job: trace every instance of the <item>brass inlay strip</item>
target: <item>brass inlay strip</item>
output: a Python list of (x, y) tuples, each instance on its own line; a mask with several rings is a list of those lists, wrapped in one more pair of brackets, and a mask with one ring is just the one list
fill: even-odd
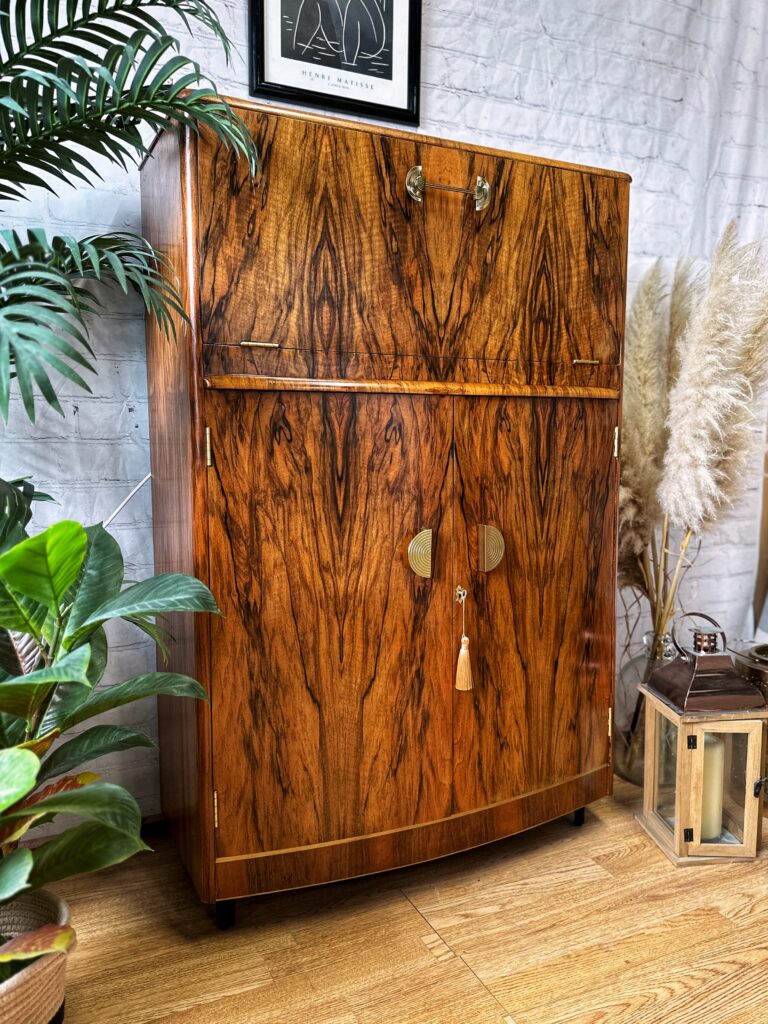
[(600, 361), (597, 359), (572, 359), (572, 365), (600, 365)]
[(270, 857), (360, 842), (384, 836), (418, 830), (482, 813), (504, 805), (516, 803), (544, 792), (562, 787), (574, 781), (594, 775), (610, 767), (610, 763), (606, 762), (589, 771), (568, 777), (548, 786), (529, 791), (511, 799), (503, 800), (481, 807), (442, 818), (386, 830), (296, 847), (265, 851), (257, 853), (216, 857), (216, 863), (226, 863)]
[(273, 348), (280, 348), (280, 342), (264, 341), (248, 341), (244, 340), (239, 343), (241, 347), (250, 347)]
[(294, 391), (312, 391), (350, 393), (416, 394), (439, 395), (516, 397), (560, 397), (606, 399), (617, 400), (619, 395), (618, 389), (580, 385), (500, 384), (481, 382), (470, 382), (379, 380), (356, 380), (280, 377), (250, 374), (207, 375), (204, 379), (205, 388), (215, 390)]

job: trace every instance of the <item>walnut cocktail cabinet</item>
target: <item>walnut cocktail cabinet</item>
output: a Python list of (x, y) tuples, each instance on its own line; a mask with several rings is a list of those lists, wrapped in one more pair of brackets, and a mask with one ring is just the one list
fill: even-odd
[[(162, 801), (201, 899), (213, 902), (376, 872), (441, 856), (512, 834), (581, 807), (610, 791), (618, 432), (629, 180), (626, 176), (331, 119), (237, 103), (259, 145), (264, 170), (257, 180), (209, 135), (160, 136), (142, 172), (144, 230), (175, 264), (190, 315), (174, 345), (148, 324), (155, 552), (158, 571), (191, 571), (210, 585), (223, 615), (177, 617), (171, 665), (202, 680), (211, 701), (160, 702)], [(454, 687), (463, 621), (456, 588), (463, 588), (474, 688)]]

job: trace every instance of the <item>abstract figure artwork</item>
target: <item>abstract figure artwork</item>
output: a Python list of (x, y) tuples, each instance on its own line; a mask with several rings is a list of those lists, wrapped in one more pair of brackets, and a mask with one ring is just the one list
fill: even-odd
[(362, 74), (392, 79), (392, 53), (391, 49), (393, 0), (349, 0), (345, 3), (340, 0), (281, 0), (283, 29), (281, 47), (283, 57), (327, 67), (350, 70)]
[(250, 0), (251, 24), (251, 94), (418, 125), (419, 98), (421, 0)]

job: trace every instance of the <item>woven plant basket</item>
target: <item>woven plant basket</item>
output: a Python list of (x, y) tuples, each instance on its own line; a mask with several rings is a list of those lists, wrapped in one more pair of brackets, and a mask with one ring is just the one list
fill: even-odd
[[(66, 953), (44, 955), (0, 985), (0, 1021), (4, 1024), (59, 1024), (63, 1019), (63, 1008), (65, 989)], [(7, 905), (0, 907), (0, 935), (12, 937), (48, 924), (68, 924), (70, 916), (68, 905), (49, 891), (41, 890), (23, 894)]]

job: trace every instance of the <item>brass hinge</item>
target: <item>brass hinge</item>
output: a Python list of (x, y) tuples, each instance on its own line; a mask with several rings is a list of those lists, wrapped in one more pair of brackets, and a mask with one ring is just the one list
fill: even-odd
[(214, 828), (219, 828), (218, 807), (218, 795), (216, 790), (214, 790), (213, 795), (214, 822)]
[(211, 428), (206, 426), (205, 431), (205, 441), (206, 463), (206, 467), (211, 467), (212, 465)]
[(612, 707), (609, 707), (608, 712), (608, 737), (610, 741), (612, 738)]
[(613, 454), (616, 459), (619, 455), (619, 429), (618, 424), (614, 429)]

